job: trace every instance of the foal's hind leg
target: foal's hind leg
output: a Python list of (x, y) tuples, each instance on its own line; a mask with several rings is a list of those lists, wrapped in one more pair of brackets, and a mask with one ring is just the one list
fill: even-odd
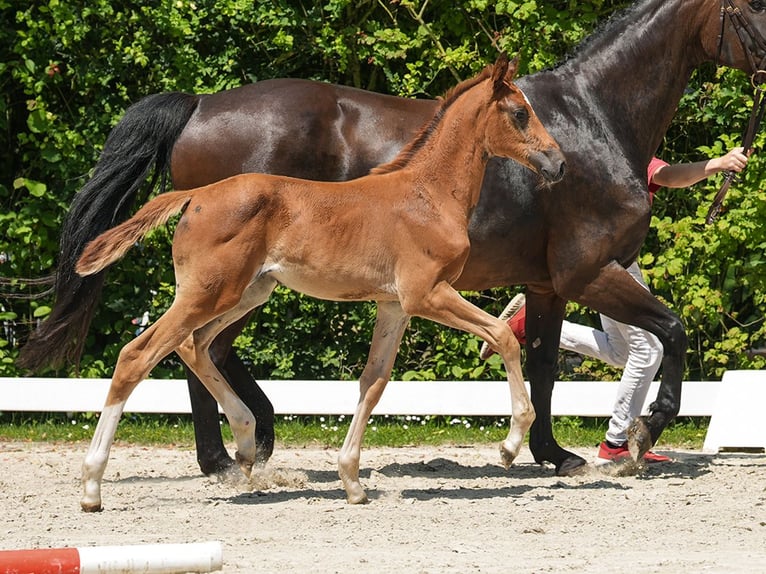
[(185, 313), (175, 303), (164, 315), (138, 337), (123, 347), (118, 359), (104, 406), (82, 467), (82, 481), (84, 492), (81, 502), (82, 509), (89, 512), (101, 510), (101, 482), (107, 463), (117, 426), (127, 400), (134, 389), (150, 372), (157, 363), (176, 348), (191, 330), (183, 320)]
[(276, 285), (276, 281), (268, 277), (262, 277), (249, 285), (243, 293), (238, 304), (194, 332), (176, 350), (183, 360), (194, 372), (213, 396), (221, 405), (226, 415), (237, 443), (236, 459), (244, 473), (249, 476), (256, 459), (255, 420), (252, 412), (232, 389), (224, 376), (218, 369), (212, 360), (209, 351), (210, 345), (221, 332), (244, 315), (267, 300)]
[[(272, 454), (274, 445), (274, 410), (271, 402), (232, 347), (232, 343), (248, 322), (248, 314), (231, 325), (217, 336), (210, 346), (211, 359), (225, 377), (232, 389), (250, 409), (256, 420), (256, 428), (257, 464), (265, 464)], [(187, 378), (192, 410), (198, 464), (202, 473), (208, 475), (224, 471), (233, 465), (234, 461), (227, 452), (222, 439), (219, 419), (218, 404), (193, 371), (186, 366)]]
[(409, 321), (409, 316), (405, 314), (398, 302), (379, 302), (371, 346), (367, 362), (360, 379), (360, 397), (349, 429), (339, 454), (338, 463), (340, 477), (347, 495), (348, 502), (352, 504), (368, 503), (368, 498), (359, 481), (360, 452), (364, 433), (372, 411), (379, 401), (390, 377), (396, 355), (405, 329)]
[(430, 319), (445, 325), (465, 331), (483, 339), (493, 348), (497, 349), (504, 362), (511, 394), (512, 410), (512, 420), (508, 436), (500, 446), (502, 461), (505, 467), (509, 467), (518, 454), (523, 443), (524, 437), (536, 416), (524, 382), (521, 368), (519, 344), (504, 322), (488, 314), (464, 299), (460, 295), (450, 284), (441, 281), (427, 295), (404, 302), (407, 313)]

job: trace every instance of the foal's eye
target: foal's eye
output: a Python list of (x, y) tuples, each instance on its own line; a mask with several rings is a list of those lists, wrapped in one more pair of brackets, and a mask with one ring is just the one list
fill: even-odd
[(755, 11), (760, 12), (764, 11), (765, 8), (766, 10), (766, 2), (762, 0), (754, 0), (750, 2), (750, 8)]
[(529, 115), (528, 111), (524, 108), (519, 108), (513, 112), (513, 116), (518, 125), (522, 128), (526, 128), (529, 120)]

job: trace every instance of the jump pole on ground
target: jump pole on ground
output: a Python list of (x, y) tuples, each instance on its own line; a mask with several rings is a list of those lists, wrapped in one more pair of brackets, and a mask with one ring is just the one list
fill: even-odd
[(204, 573), (222, 570), (222, 543), (217, 541), (197, 543), (108, 546), (43, 549), (13, 550), (0, 551), (0, 574), (161, 574)]

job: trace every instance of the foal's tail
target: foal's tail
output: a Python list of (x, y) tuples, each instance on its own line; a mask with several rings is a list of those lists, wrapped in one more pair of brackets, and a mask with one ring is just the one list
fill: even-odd
[(157, 197), (144, 206), (129, 220), (101, 234), (87, 245), (75, 265), (75, 270), (77, 274), (84, 277), (99, 273), (107, 267), (122, 258), (133, 245), (144, 238), (149, 231), (165, 223), (172, 217), (183, 211), (192, 197), (190, 190), (183, 190), (163, 194)]
[[(120, 122), (112, 129), (91, 177), (74, 199), (62, 228), (54, 290), (55, 300), (51, 314), (30, 336), (17, 361), (18, 366), (35, 371), (47, 366), (57, 366), (65, 362), (78, 362), (104, 282), (103, 273), (82, 278), (75, 273), (75, 265), (85, 245), (99, 234), (127, 218), (136, 202), (143, 200), (159, 181), (164, 192), (169, 173), (171, 153), (175, 143), (197, 107), (198, 96), (180, 93), (163, 93), (148, 96), (128, 108)], [(145, 184), (151, 173), (151, 181)]]

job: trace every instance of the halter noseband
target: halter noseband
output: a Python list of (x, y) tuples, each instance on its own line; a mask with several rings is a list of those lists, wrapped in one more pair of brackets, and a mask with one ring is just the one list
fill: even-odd
[[(766, 108), (766, 100), (762, 86), (766, 81), (766, 41), (761, 34), (757, 32), (739, 8), (734, 5), (732, 0), (722, 0), (720, 12), (721, 31), (718, 40), (718, 50), (716, 58), (716, 66), (718, 66), (723, 47), (724, 34), (727, 17), (735, 31), (752, 70), (751, 83), (755, 91), (750, 118), (742, 139), (742, 145), (744, 153), (748, 154), (758, 130)], [(734, 182), (735, 176), (734, 171), (726, 171), (724, 175), (724, 182), (715, 197), (706, 217), (706, 223), (710, 224), (715, 220), (721, 209), (723, 201), (730, 186)], [(757, 64), (755, 51), (761, 58)], [(753, 46), (753, 52), (749, 46)]]

